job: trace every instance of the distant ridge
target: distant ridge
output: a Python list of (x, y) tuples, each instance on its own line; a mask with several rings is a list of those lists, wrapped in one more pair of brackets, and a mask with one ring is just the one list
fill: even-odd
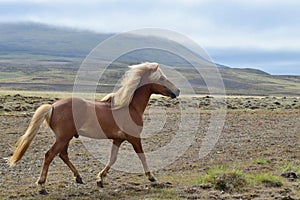
[(105, 39), (111, 36), (113, 34), (100, 34), (82, 30), (52, 26), (36, 23), (13, 23), (11, 24), (0, 24), (0, 52), (9, 54), (12, 53), (22, 53), (33, 54), (46, 55), (59, 56), (82, 57), (86, 56), (96, 45)]

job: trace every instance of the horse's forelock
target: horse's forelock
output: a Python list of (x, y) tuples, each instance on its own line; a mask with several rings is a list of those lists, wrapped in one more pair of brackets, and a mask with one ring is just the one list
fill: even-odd
[(149, 76), (149, 81), (155, 82), (158, 81), (161, 76), (164, 75), (160, 69), (161, 68), (157, 68), (157, 70), (151, 72), (151, 74)]

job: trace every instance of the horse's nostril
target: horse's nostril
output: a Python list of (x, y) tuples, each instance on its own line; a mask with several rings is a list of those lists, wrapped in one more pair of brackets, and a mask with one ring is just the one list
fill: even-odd
[(177, 96), (175, 97), (179, 96), (180, 92), (180, 90), (178, 89), (176, 89), (172, 92)]

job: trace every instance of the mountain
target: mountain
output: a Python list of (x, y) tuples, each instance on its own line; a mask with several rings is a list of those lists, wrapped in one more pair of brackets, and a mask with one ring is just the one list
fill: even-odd
[(11, 24), (0, 24), (0, 53), (13, 53), (11, 54), (19, 53), (23, 53), (35, 55), (65, 56), (74, 57), (83, 57), (87, 55), (91, 49), (95, 47), (95, 45), (107, 38), (113, 34), (97, 34), (92, 32), (79, 30), (75, 29), (59, 27), (33, 23), (13, 23)]
[[(0, 89), (33, 90), (53, 90), (72, 91), (75, 77), (80, 65), (84, 59), (96, 45), (115, 34), (102, 34), (89, 31), (30, 23), (13, 23), (11, 24), (0, 24)], [(274, 76), (260, 70), (248, 68), (243, 69), (230, 67), (219, 64), (216, 64), (219, 70), (223, 80), (227, 94), (238, 95), (300, 95), (300, 76)], [(146, 61), (153, 61), (168, 66), (173, 66), (183, 76), (184, 76), (193, 87), (197, 93), (207, 94), (207, 87), (204, 79), (199, 75), (188, 61), (173, 53), (158, 49), (138, 49), (122, 55), (109, 66), (103, 75), (103, 80), (100, 80), (99, 92), (109, 92), (113, 86), (126, 70), (125, 66)], [(157, 44), (171, 48), (186, 51), (190, 50), (173, 41), (154, 37), (136, 36), (129, 35), (125, 39), (130, 42), (134, 42), (142, 44)], [(102, 66), (106, 65), (105, 60), (101, 60), (97, 65)], [(205, 64), (205, 59), (199, 57)], [(212, 80), (215, 77), (205, 77)]]

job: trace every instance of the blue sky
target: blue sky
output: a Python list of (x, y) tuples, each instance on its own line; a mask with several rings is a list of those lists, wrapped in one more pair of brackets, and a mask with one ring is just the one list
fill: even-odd
[(115, 0), (0, 0), (0, 22), (20, 22), (29, 21), (64, 26), (81, 28), (101, 32), (122, 32), (136, 29), (153, 27), (172, 30), (185, 35), (192, 39), (205, 49), (215, 62), (235, 67), (246, 67), (257, 68), (273, 74), (293, 74), (300, 75), (300, 1), (294, 0), (182, 0), (157, 0), (145, 1), (131, 0), (127, 1)]

